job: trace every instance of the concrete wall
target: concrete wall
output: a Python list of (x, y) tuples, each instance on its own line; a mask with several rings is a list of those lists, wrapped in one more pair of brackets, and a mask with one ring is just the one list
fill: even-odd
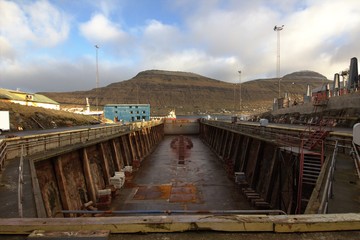
[(33, 159), (35, 166), (38, 183), (41, 193), (47, 217), (64, 217), (68, 216), (75, 217), (75, 214), (62, 214), (59, 210), (79, 210), (84, 209), (84, 204), (92, 200), (95, 208), (105, 207), (99, 203), (99, 190), (106, 189), (114, 190), (109, 181), (116, 171), (120, 171), (125, 166), (132, 166), (134, 170), (139, 167), (143, 158), (149, 154), (157, 145), (161, 141), (164, 134), (163, 125), (158, 125), (150, 127), (138, 129), (121, 135), (111, 139), (106, 139), (95, 141), (82, 146), (73, 146), (67, 151), (62, 150), (58, 155), (49, 158)]
[(166, 119), (164, 122), (164, 133), (167, 135), (173, 135), (181, 134), (183, 135), (188, 134), (199, 134), (199, 123), (197, 119)]

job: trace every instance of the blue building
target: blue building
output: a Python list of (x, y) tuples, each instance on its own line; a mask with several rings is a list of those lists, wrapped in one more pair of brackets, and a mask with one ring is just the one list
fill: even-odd
[(150, 119), (150, 104), (108, 104), (104, 106), (104, 117), (115, 122), (120, 122), (120, 121), (124, 123), (130, 122), (141, 121), (149, 121)]

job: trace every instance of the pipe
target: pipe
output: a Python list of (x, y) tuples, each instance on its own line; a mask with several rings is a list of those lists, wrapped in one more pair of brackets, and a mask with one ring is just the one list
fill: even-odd
[(152, 214), (165, 214), (169, 215), (176, 214), (218, 214), (222, 215), (225, 214), (245, 214), (243, 215), (250, 214), (275, 214), (288, 215), (284, 211), (280, 210), (114, 210), (116, 211), (108, 210), (61, 210), (60, 213), (71, 214), (111, 214), (128, 215), (147, 214), (145, 215)]

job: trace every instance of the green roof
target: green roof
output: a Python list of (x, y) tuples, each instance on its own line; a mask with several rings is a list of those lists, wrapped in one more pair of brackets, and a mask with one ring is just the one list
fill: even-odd
[[(43, 95), (39, 94), (28, 93), (19, 91), (11, 90), (0, 88), (0, 99), (12, 100), (19, 101), (28, 101), (32, 102), (45, 103), (59, 105), (59, 103)], [(32, 100), (26, 99), (27, 94), (28, 95), (32, 95), (33, 97), (33, 99)], [(20, 96), (18, 95), (21, 94)]]
[(46, 103), (55, 104), (59, 105), (59, 103), (43, 95), (39, 94), (34, 94), (34, 99), (33, 101), (37, 102)]

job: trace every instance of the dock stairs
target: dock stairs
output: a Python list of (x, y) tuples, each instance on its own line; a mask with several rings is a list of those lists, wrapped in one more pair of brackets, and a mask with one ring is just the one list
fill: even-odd
[(321, 154), (320, 154), (312, 152), (310, 153), (304, 153), (303, 176), (303, 184), (315, 185), (318, 177), (320, 173), (322, 165), (321, 160)]
[(319, 129), (316, 130), (310, 134), (309, 138), (304, 142), (303, 147), (304, 149), (311, 150), (315, 148), (321, 141), (325, 139), (329, 132), (325, 130)]

